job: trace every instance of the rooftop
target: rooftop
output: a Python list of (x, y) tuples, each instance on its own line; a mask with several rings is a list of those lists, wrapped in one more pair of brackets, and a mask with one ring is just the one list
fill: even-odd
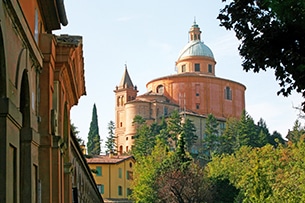
[(134, 159), (134, 157), (129, 155), (128, 156), (120, 155), (98, 155), (91, 158), (88, 158), (86, 159), (88, 164), (116, 164), (129, 159)]

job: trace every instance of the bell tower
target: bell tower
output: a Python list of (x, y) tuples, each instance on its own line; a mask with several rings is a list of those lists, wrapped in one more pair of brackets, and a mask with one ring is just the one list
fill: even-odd
[(118, 154), (122, 154), (126, 139), (125, 138), (126, 121), (125, 104), (130, 101), (136, 99), (138, 90), (137, 91), (137, 86), (134, 86), (130, 77), (127, 69), (127, 65), (125, 65), (125, 68), (124, 73), (120, 82), (119, 86), (116, 86), (116, 89), (114, 90), (115, 94), (115, 120), (116, 128), (115, 130), (116, 142)]

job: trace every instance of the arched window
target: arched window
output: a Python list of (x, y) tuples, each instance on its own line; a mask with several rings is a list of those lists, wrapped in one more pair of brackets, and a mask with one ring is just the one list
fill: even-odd
[(121, 106), (125, 105), (124, 104), (124, 96), (121, 96)]
[(119, 154), (121, 155), (123, 152), (123, 148), (122, 144), (119, 148)]
[(231, 88), (227, 86), (225, 89), (225, 92), (224, 93), (226, 94), (224, 95), (226, 100), (232, 100), (232, 92)]
[(162, 85), (158, 85), (160, 86), (157, 86), (156, 92), (160, 94), (163, 94), (164, 92), (164, 86)]
[(117, 106), (120, 106), (120, 97), (117, 97)]
[(181, 67), (181, 72), (186, 72), (186, 65), (184, 63)]

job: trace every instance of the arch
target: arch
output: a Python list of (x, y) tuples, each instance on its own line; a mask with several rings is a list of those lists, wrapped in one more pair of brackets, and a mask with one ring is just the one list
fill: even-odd
[(123, 151), (123, 147), (122, 144), (119, 148), (119, 155), (122, 155)]
[(20, 111), (22, 114), (22, 127), (25, 128), (30, 128), (30, 97), (29, 82), (27, 72), (27, 70), (26, 69), (23, 73), (21, 84), (20, 99)]
[(124, 96), (121, 96), (121, 104), (119, 105), (124, 106)]
[(120, 106), (120, 96), (118, 96), (117, 99), (117, 106)]
[(164, 94), (164, 86), (162, 85), (158, 85), (156, 89), (156, 92), (160, 94)]
[(21, 83), (20, 100), (20, 111), (22, 115), (22, 125), (20, 133), (20, 190), (20, 202), (24, 202), (31, 201), (32, 197), (32, 188), (34, 188), (36, 183), (32, 179), (32, 169), (33, 167), (32, 162), (31, 147), (32, 133), (31, 128), (30, 105), (30, 95), (29, 82), (28, 77), (27, 70), (24, 70), (22, 77)]
[(2, 31), (1, 26), (0, 29), (0, 96), (1, 98), (6, 97), (6, 69), (5, 54), (4, 47)]

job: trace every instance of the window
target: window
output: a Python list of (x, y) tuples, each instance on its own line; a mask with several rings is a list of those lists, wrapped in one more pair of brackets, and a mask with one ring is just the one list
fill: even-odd
[(100, 193), (100, 194), (104, 194), (104, 185), (102, 184), (98, 184), (97, 187)]
[(164, 107), (164, 114), (165, 116), (168, 115), (168, 108), (166, 107)]
[(196, 96), (199, 96), (200, 86), (199, 84), (196, 84), (195, 87)]
[(196, 109), (200, 109), (200, 104), (197, 103), (196, 105)]
[(232, 100), (232, 89), (231, 91), (230, 87), (227, 86), (225, 89), (225, 99), (228, 100)]
[(128, 188), (127, 187), (127, 191), (125, 192), (127, 192), (127, 196), (130, 196), (132, 193), (132, 189)]
[(121, 102), (120, 100), (121, 104), (119, 105), (123, 106), (124, 104), (124, 96), (121, 96), (120, 98)]
[(181, 70), (181, 72), (186, 72), (186, 65), (184, 65), (186, 64), (182, 65)]
[(213, 68), (211, 64), (208, 64), (208, 72), (211, 73), (213, 72)]
[(159, 85), (157, 88), (156, 92), (160, 94), (163, 94), (164, 92), (164, 86), (163, 85)]
[(221, 122), (219, 123), (220, 129), (225, 129), (225, 122)]
[(102, 167), (101, 166), (97, 166), (96, 168), (97, 174), (96, 172), (96, 176), (102, 176)]
[(126, 152), (128, 152), (128, 146), (126, 146)]
[(127, 180), (133, 180), (133, 172), (131, 171), (126, 171), (126, 176)]
[(120, 106), (120, 97), (117, 97), (117, 106)]
[(122, 186), (118, 186), (118, 195), (120, 196), (124, 195), (122, 193)]
[(200, 72), (200, 64), (196, 63), (195, 64), (195, 72)]
[(122, 178), (122, 168), (119, 168), (118, 170), (118, 174), (119, 178)]

